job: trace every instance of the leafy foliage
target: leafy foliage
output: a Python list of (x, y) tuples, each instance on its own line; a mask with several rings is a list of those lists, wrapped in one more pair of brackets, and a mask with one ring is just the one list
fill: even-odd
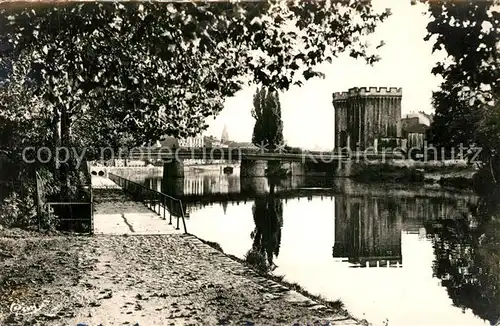
[(499, 1), (466, 2), (450, 1), (428, 1), (432, 21), (427, 25), (428, 34), (426, 40), (434, 39), (434, 50), (445, 50), (449, 56), (443, 62), (439, 62), (433, 69), (433, 73), (441, 75), (444, 79), (439, 91), (434, 93), (433, 100), (436, 111), (434, 122), (429, 131), (430, 140), (435, 145), (444, 147), (475, 144), (482, 147), (482, 160), (490, 171), (493, 180), (497, 182), (500, 175), (500, 166), (498, 156), (500, 149), (498, 140), (500, 135), (500, 108), (499, 104), (500, 86), (500, 43), (500, 13), (497, 6)]
[[(0, 225), (11, 227), (23, 227), (36, 225), (36, 207), (34, 201), (34, 195), (35, 189), (32, 184), (24, 184), (26, 185), (19, 186), (10, 193), (7, 198), (4, 198), (0, 207)], [(0, 186), (4, 187), (4, 185), (0, 185)]]
[[(29, 61), (23, 56), (11, 65), (12, 71), (11, 77), (12, 82), (8, 83), (0, 83), (0, 150), (5, 154), (5, 158), (9, 165), (1, 172), (8, 171), (8, 175), (2, 175), (2, 180), (8, 179), (15, 180), (23, 179), (27, 175), (22, 175), (28, 172), (33, 176), (34, 169), (38, 167), (40, 162), (33, 159), (36, 158), (36, 150), (41, 147), (51, 143), (53, 140), (50, 133), (46, 133), (50, 126), (50, 117), (41, 104), (35, 100), (34, 90), (23, 79), (29, 69)], [(28, 166), (27, 161), (34, 161)], [(27, 160), (23, 160), (23, 153), (26, 159)], [(42, 155), (42, 160), (46, 158)]]
[[(98, 158), (102, 147), (110, 147), (114, 150), (156, 141), (167, 135), (182, 138), (195, 135), (206, 127), (205, 118), (219, 114), (226, 97), (233, 95), (248, 83), (260, 84), (273, 89), (283, 89), (321, 75), (313, 67), (345, 51), (352, 56), (366, 59), (370, 63), (378, 60), (363, 40), (363, 36), (372, 32), (377, 24), (388, 16), (389, 12), (375, 13), (368, 0), (346, 2), (321, 1), (261, 2), (185, 2), (181, 3), (139, 2), (113, 2), (1, 3), (0, 8), (0, 123), (2, 138), (0, 145), (14, 165), (19, 163), (19, 174), (39, 168), (34, 164), (26, 165), (22, 159), (23, 150), (28, 146), (50, 148), (53, 154), (57, 147), (84, 149), (87, 160)], [(79, 178), (73, 155), (67, 164), (52, 166), (53, 177), (60, 180), (60, 193), (77, 195)]]
[(377, 60), (360, 37), (373, 31), (377, 23), (387, 17), (389, 13), (374, 13), (368, 1), (333, 2), (325, 1), (292, 2), (196, 3), (48, 3), (4, 5), (0, 19), (0, 41), (8, 44), (2, 54), (1, 61), (14, 62), (21, 56), (28, 58), (30, 68), (24, 78), (34, 81), (34, 100), (43, 103), (47, 111), (60, 116), (68, 115), (73, 134), (85, 135), (89, 143), (119, 145), (121, 138), (131, 138), (134, 145), (157, 140), (166, 134), (178, 137), (194, 135), (206, 126), (204, 119), (221, 111), (224, 97), (231, 96), (249, 81), (282, 89), (319, 75), (312, 67), (342, 52), (348, 52), (355, 57), (364, 57), (369, 63)]

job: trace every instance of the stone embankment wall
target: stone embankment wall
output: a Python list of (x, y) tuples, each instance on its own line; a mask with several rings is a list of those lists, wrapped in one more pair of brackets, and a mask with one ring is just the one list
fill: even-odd
[(108, 177), (108, 174), (111, 173), (118, 175), (131, 180), (138, 177), (159, 177), (163, 176), (163, 167), (153, 166), (147, 167), (116, 167), (94, 166), (90, 166), (90, 173), (93, 175)]

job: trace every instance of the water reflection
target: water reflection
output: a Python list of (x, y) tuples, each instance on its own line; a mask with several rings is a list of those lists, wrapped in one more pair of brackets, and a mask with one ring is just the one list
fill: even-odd
[[(189, 173), (183, 178), (172, 178), (165, 180), (160, 177), (150, 177), (142, 179), (142, 183), (151, 188), (162, 192), (177, 198), (181, 198), (186, 207), (188, 213), (199, 210), (208, 205), (219, 204), (227, 209), (227, 203), (245, 204), (249, 201), (253, 201), (256, 196), (266, 196), (270, 191), (270, 184), (267, 177), (247, 178), (242, 178), (238, 175), (228, 175), (220, 173), (208, 172), (202, 173)], [(311, 202), (313, 193), (322, 196), (332, 197), (331, 189), (332, 185), (329, 185), (324, 178), (307, 178), (301, 176), (282, 179), (273, 179), (272, 184), (275, 194), (282, 200), (286, 201), (290, 198), (295, 198), (306, 197)]]
[[(499, 217), (498, 198), (479, 199), (473, 195), (436, 189), (399, 187), (395, 185), (381, 186), (357, 184), (344, 180), (332, 182), (324, 179), (299, 178), (270, 181), (266, 178), (240, 178), (236, 175), (197, 175), (175, 180), (163, 180), (163, 191), (183, 199), (191, 213), (188, 225), (190, 232), (204, 239), (219, 243), (225, 252), (246, 259), (259, 269), (285, 276), (285, 280), (298, 283), (311, 292), (335, 300), (341, 298), (350, 312), (378, 325), (389, 319), (389, 325), (477, 325), (494, 324), (499, 320), (500, 294)], [(159, 179), (151, 183), (151, 187), (158, 187)], [(351, 267), (377, 267), (381, 268), (353, 268)]]
[(335, 243), (333, 247), (333, 257), (344, 258), (355, 267), (395, 266), (399, 267), (402, 263), (401, 244), (401, 233), (403, 229), (403, 219), (402, 210), (394, 198), (384, 201), (379, 198), (361, 197), (335, 197)]
[(433, 242), (434, 253), (436, 257), (433, 266), (434, 275), (440, 279), (442, 284), (446, 289), (454, 305), (464, 310), (470, 308), (474, 314), (485, 320), (489, 321), (490, 325), (496, 325), (500, 320), (500, 231), (498, 199), (494, 198), (482, 198), (477, 206), (471, 206), (471, 213), (465, 218), (457, 220), (445, 219), (435, 223), (426, 223), (426, 229)]
[(176, 197), (194, 197), (206, 195), (217, 195), (233, 193), (240, 193), (240, 176), (208, 173), (204, 174), (192, 174), (182, 178), (174, 178), (162, 183), (163, 179), (162, 178), (148, 179), (144, 182), (149, 182), (156, 185), (166, 193)]
[(421, 234), (425, 222), (429, 220), (455, 219), (468, 214), (469, 202), (463, 199), (450, 200), (452, 199), (434, 198), (394, 197), (384, 196), (377, 192), (370, 194), (352, 194), (335, 197), (335, 243), (333, 247), (333, 258), (343, 258), (355, 267), (377, 267), (381, 266), (396, 267), (402, 267), (401, 241), (403, 233)]
[(274, 257), (278, 258), (281, 240), (281, 229), (283, 226), (283, 204), (281, 200), (276, 198), (275, 191), (276, 184), (271, 181), (269, 194), (257, 196), (252, 207), (252, 214), (255, 225), (255, 229), (251, 232), (250, 236), (253, 241), (252, 247), (245, 256), (246, 261), (261, 271), (270, 271), (274, 270), (276, 266), (273, 261)]

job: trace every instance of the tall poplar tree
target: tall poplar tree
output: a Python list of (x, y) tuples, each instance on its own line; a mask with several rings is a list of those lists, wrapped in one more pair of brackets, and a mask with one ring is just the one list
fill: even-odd
[(281, 107), (279, 99), (279, 95), (277, 91), (262, 87), (263, 88), (258, 88), (254, 96), (254, 107), (252, 111), (252, 116), (256, 119), (252, 137), (252, 143), (257, 146), (267, 151), (274, 151), (283, 145), (283, 123), (281, 115)]

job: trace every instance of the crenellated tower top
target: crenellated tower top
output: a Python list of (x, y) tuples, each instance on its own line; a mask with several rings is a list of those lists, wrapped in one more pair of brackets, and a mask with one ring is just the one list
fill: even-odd
[(355, 88), (350, 88), (348, 92), (350, 97), (351, 96), (402, 96), (402, 88), (400, 87), (353, 87)]
[(401, 97), (402, 95), (402, 87), (354, 87), (345, 92), (335, 92), (331, 95), (333, 95), (333, 102), (344, 101), (351, 97), (360, 96), (378, 96), (376, 97), (385, 96), (389, 96), (394, 97), (392, 96)]
[(347, 100), (348, 96), (349, 98), (349, 93), (347, 92), (336, 92), (334, 93), (333, 94), (333, 101), (338, 101)]

